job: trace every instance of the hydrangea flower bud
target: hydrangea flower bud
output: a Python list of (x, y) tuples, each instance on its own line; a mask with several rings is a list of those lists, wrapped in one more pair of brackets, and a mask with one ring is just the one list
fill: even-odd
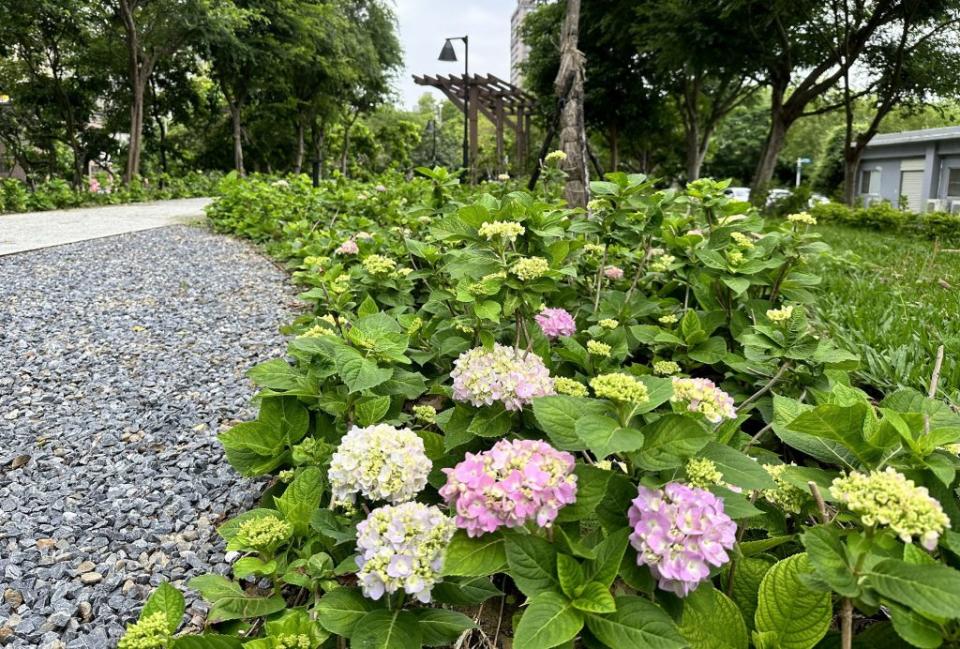
[(167, 619), (164, 612), (160, 611), (142, 618), (134, 624), (127, 627), (124, 635), (117, 644), (117, 649), (166, 649), (170, 644), (170, 636)]
[(571, 396), (584, 397), (588, 394), (587, 388), (581, 383), (575, 380), (564, 377), (556, 377), (554, 380), (554, 386), (557, 393)]
[(790, 222), (796, 224), (816, 225), (817, 221), (815, 217), (806, 212), (802, 212), (800, 213), (790, 214), (785, 218)]
[(724, 511), (722, 500), (706, 490), (694, 488), (675, 482), (667, 484), (663, 489), (652, 489), (642, 486), (638, 487), (638, 494), (628, 511), (628, 521), (633, 530), (629, 538), (637, 553), (637, 565), (647, 565), (658, 582), (658, 587), (684, 598), (710, 575), (710, 566), (720, 567), (730, 560), (727, 553), (735, 544), (736, 525)]
[(788, 513), (797, 514), (801, 512), (804, 505), (810, 497), (809, 492), (788, 482), (783, 476), (788, 464), (768, 464), (763, 467), (776, 484), (776, 488), (762, 490), (761, 494), (764, 499)]
[(544, 163), (550, 164), (555, 162), (559, 163), (564, 161), (567, 159), (567, 155), (564, 151), (560, 150), (554, 150), (546, 154), (544, 158)]
[(791, 318), (794, 308), (793, 306), (785, 306), (778, 309), (770, 309), (766, 311), (767, 318), (774, 322), (783, 322)]
[(619, 326), (619, 322), (615, 319), (602, 319), (598, 321), (598, 325), (602, 328), (611, 330), (615, 329)]
[(572, 473), (576, 462), (571, 454), (557, 450), (545, 442), (538, 440), (501, 440), (491, 449), (478, 454), (467, 453), (464, 460), (451, 469), (442, 469), (447, 475), (447, 482), (438, 493), (455, 509), (457, 526), (466, 530), (468, 536), (475, 537), (495, 530), (502, 526), (512, 528), (521, 526), (534, 519), (541, 528), (550, 526), (562, 507), (575, 501), (577, 489), (577, 477)]
[(365, 270), (372, 275), (386, 275), (393, 271), (396, 267), (396, 262), (390, 258), (374, 254), (366, 256), (361, 262)]
[(603, 357), (609, 357), (612, 349), (610, 345), (594, 340), (589, 340), (586, 344), (587, 351), (592, 355)]
[(737, 417), (732, 397), (720, 389), (710, 380), (701, 378), (687, 378), (673, 377), (673, 394), (670, 400), (676, 403), (685, 403), (688, 411), (702, 414), (710, 423), (718, 423), (724, 419), (733, 419)]
[(412, 409), (414, 416), (419, 420), (425, 423), (434, 424), (436, 420), (437, 413), (435, 407), (428, 405), (415, 405)]
[(408, 428), (398, 429), (385, 423), (361, 428), (354, 426), (342, 439), (331, 460), (328, 475), (332, 491), (332, 500), (336, 503), (353, 503), (356, 495), (360, 494), (372, 501), (404, 502), (415, 497), (425, 486), (432, 464), (426, 455), (423, 440)]
[(750, 249), (754, 247), (753, 241), (745, 234), (740, 232), (735, 231), (731, 233), (731, 237), (738, 246), (743, 249)]
[(249, 519), (240, 524), (234, 538), (227, 543), (228, 550), (251, 549), (261, 552), (270, 553), (292, 536), (293, 530), (290, 524), (283, 520), (277, 515), (266, 515)]
[(936, 548), (940, 535), (949, 527), (950, 521), (939, 502), (930, 496), (926, 487), (919, 486), (891, 467), (887, 467), (884, 471), (873, 471), (868, 474), (855, 471), (834, 480), (830, 489), (831, 495), (859, 516), (865, 526), (889, 526), (904, 543), (911, 543), (914, 536), (918, 537), (922, 546), (931, 551)]
[(501, 402), (507, 410), (519, 410), (535, 398), (555, 394), (554, 383), (546, 367), (538, 355), (495, 343), (491, 350), (480, 347), (462, 353), (454, 363), (455, 367), (451, 374), (453, 381), (453, 397), (455, 401), (468, 402), (475, 406), (491, 405), (496, 402)]
[(679, 319), (678, 315), (671, 313), (672, 314), (667, 314), (659, 317), (658, 320), (661, 324), (675, 324)]
[(510, 270), (515, 276), (524, 281), (536, 279), (543, 276), (549, 269), (549, 264), (546, 259), (539, 257), (530, 257), (521, 259), (514, 264)]
[(538, 314), (534, 318), (544, 335), (550, 339), (555, 339), (562, 336), (572, 336), (576, 331), (576, 324), (572, 315), (564, 309), (560, 308), (545, 308)]
[(439, 508), (415, 502), (408, 502), (398, 505), (387, 505), (373, 510), (357, 527), (357, 577), (364, 595), (377, 601), (384, 595), (402, 590), (424, 603), (430, 602), (432, 587), (439, 581), (447, 546), (455, 530), (454, 522), (444, 515)]
[(515, 242), (517, 238), (525, 233), (525, 229), (520, 223), (500, 221), (484, 222), (479, 229), (479, 234), (484, 237), (489, 241), (495, 238), (499, 238), (505, 242)]
[(701, 458), (695, 457), (688, 460), (685, 469), (687, 476), (687, 481), (690, 486), (702, 489), (705, 489), (711, 486), (723, 484), (723, 475), (717, 468), (714, 462), (706, 458)]
[(653, 365), (653, 370), (655, 374), (662, 376), (666, 376), (678, 373), (682, 370), (679, 364), (673, 361), (660, 361), (655, 361)]
[(667, 254), (662, 254), (653, 260), (650, 265), (651, 270), (662, 273), (668, 271), (671, 264), (673, 264), (676, 260), (675, 256)]
[(591, 379), (590, 384), (598, 398), (604, 398), (625, 403), (642, 404), (649, 400), (649, 393), (646, 385), (633, 376), (623, 373), (610, 373), (600, 375)]

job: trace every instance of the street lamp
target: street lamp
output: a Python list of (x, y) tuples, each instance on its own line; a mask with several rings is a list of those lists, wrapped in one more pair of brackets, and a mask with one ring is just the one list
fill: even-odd
[(799, 187), (801, 183), (802, 173), (802, 167), (803, 165), (811, 163), (811, 159), (802, 157), (798, 157), (796, 161), (796, 177), (795, 186)]
[(468, 68), (469, 50), (468, 36), (454, 37), (447, 38), (439, 56), (438, 60), (446, 62), (455, 62), (458, 60), (453, 46), (452, 41), (457, 40), (462, 40), (465, 48), (464, 61), (464, 123), (463, 146), (463, 166), (465, 173), (469, 173), (469, 152), (468, 148), (469, 94)]

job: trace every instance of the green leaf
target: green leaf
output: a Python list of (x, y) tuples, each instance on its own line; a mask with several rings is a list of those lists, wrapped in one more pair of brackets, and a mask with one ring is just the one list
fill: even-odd
[(483, 437), (500, 437), (510, 431), (512, 427), (512, 413), (501, 405), (483, 407), (475, 410), (467, 431), (472, 434)]
[(602, 459), (610, 455), (637, 450), (642, 447), (644, 440), (644, 434), (638, 430), (629, 428), (622, 428), (617, 421), (607, 416), (591, 415), (586, 415), (577, 420), (575, 426), (575, 433), (598, 458)]
[(603, 403), (594, 399), (558, 395), (537, 398), (533, 400), (533, 411), (538, 424), (557, 448), (571, 451), (584, 450), (586, 446), (576, 433), (576, 421), (586, 415), (603, 415), (607, 412)]
[(413, 611), (418, 623), (422, 638), (422, 645), (434, 647), (452, 646), (463, 632), (476, 627), (473, 621), (464, 614), (449, 610), (433, 608), (420, 608)]
[(506, 556), (511, 575), (519, 589), (530, 598), (546, 591), (557, 591), (560, 585), (557, 576), (557, 552), (549, 542), (537, 536), (512, 532), (505, 536), (506, 542)]
[(351, 649), (419, 649), (422, 645), (421, 631), (416, 618), (412, 612), (400, 609), (394, 610), (385, 610), (381, 609), (372, 611), (359, 620), (355, 628), (350, 643)]
[(733, 601), (708, 583), (699, 587), (684, 600), (683, 611), (679, 626), (680, 633), (689, 642), (691, 649), (747, 649), (749, 642), (747, 628), (740, 611)]
[(844, 445), (832, 440), (792, 430), (789, 425), (802, 414), (811, 411), (813, 407), (798, 401), (775, 395), (773, 399), (774, 409), (773, 431), (786, 444), (827, 464), (853, 467), (858, 463), (854, 454)]
[(159, 613), (163, 613), (169, 634), (174, 634), (180, 626), (185, 610), (185, 600), (183, 594), (167, 582), (162, 582), (150, 596), (141, 611), (140, 619)]
[(309, 413), (296, 397), (271, 397), (262, 399), (258, 420), (264, 429), (274, 433), (279, 433), (280, 437), (285, 440), (286, 446), (291, 446), (299, 442), (307, 433), (309, 426)]
[(390, 368), (381, 368), (373, 361), (364, 357), (360, 352), (348, 346), (342, 345), (335, 348), (334, 357), (338, 373), (343, 381), (347, 386), (350, 393), (358, 392), (376, 387), (391, 378), (394, 370)]
[(230, 620), (247, 619), (266, 616), (282, 610), (286, 607), (286, 603), (282, 597), (278, 595), (267, 597), (251, 596), (241, 591), (237, 594), (225, 595), (218, 598), (214, 603), (208, 614), (207, 619), (209, 623), (214, 624)]
[(800, 415), (787, 425), (790, 430), (841, 444), (861, 461), (865, 462), (862, 448), (865, 443), (863, 436), (864, 421), (867, 414), (867, 406), (861, 403), (848, 406), (842, 406), (831, 404), (822, 405)]
[(758, 593), (761, 582), (766, 573), (775, 562), (767, 558), (757, 557), (746, 557), (736, 561), (734, 581), (731, 596), (743, 614), (744, 620), (748, 627), (752, 629), (757, 605)]
[(501, 305), (497, 302), (492, 300), (486, 300), (486, 301), (474, 304), (474, 311), (478, 318), (489, 320), (495, 322), (499, 322), (500, 320)]
[(605, 495), (612, 472), (589, 465), (578, 463), (575, 468), (574, 472), (577, 477), (577, 493), (575, 502), (562, 508), (557, 517), (557, 522), (579, 521), (594, 514), (597, 506)]
[(561, 595), (554, 592), (544, 592), (530, 600), (517, 626), (514, 639), (514, 645), (519, 648), (528, 649), (549, 649), (562, 644), (576, 637), (583, 625), (584, 619), (582, 614), (573, 608), (572, 604)]
[(469, 538), (464, 531), (458, 529), (447, 548), (443, 574), (451, 576), (486, 576), (502, 571), (507, 563), (503, 536), (499, 533), (490, 533), (477, 538)]
[(774, 489), (776, 484), (761, 464), (743, 453), (732, 448), (718, 443), (711, 441), (699, 451), (698, 456), (711, 460), (722, 474), (726, 482), (747, 490), (768, 489)]
[(612, 613), (616, 612), (616, 604), (608, 586), (595, 581), (586, 584), (579, 595), (571, 600), (574, 608), (584, 612), (601, 614)]
[(300, 372), (286, 361), (278, 358), (269, 360), (259, 364), (247, 371), (247, 376), (258, 386), (275, 390), (287, 390), (299, 387), (302, 376)]
[(806, 529), (801, 538), (811, 565), (816, 575), (832, 588), (836, 592), (846, 597), (857, 597), (860, 593), (857, 577), (849, 564), (843, 544), (838, 534), (832, 527), (818, 526)]
[(173, 649), (240, 649), (244, 646), (240, 638), (236, 637), (217, 634), (205, 634), (201, 636), (183, 636), (175, 639), (172, 644)]
[(391, 401), (390, 396), (377, 396), (360, 400), (355, 406), (354, 410), (357, 419), (357, 423), (361, 426), (368, 426), (379, 423), (390, 409)]
[(917, 613), (899, 605), (890, 603), (888, 607), (892, 624), (897, 634), (913, 646), (922, 649), (935, 649), (943, 645), (943, 639), (941, 629), (937, 623), (927, 619)]
[(474, 577), (464, 579), (448, 578), (435, 585), (431, 595), (437, 602), (459, 606), (468, 606), (475, 605), (497, 596), (503, 595), (503, 592), (494, 586), (489, 577)]
[(615, 579), (627, 548), (629, 541), (630, 528), (623, 528), (606, 536), (595, 548), (596, 558), (587, 562), (585, 572), (587, 579), (600, 583), (605, 586), (609, 587)]
[(348, 638), (352, 636), (357, 623), (368, 613), (376, 608), (375, 603), (365, 597), (356, 589), (341, 587), (327, 592), (318, 600), (316, 608), (318, 615), (317, 619), (323, 628), (334, 634)]
[(247, 450), (260, 456), (271, 457), (283, 451), (285, 439), (280, 429), (266, 427), (259, 421), (240, 423), (218, 434), (218, 439), (227, 450)]
[(712, 434), (693, 418), (677, 414), (666, 414), (642, 429), (646, 438), (643, 448), (635, 456), (637, 464), (644, 469), (652, 471), (673, 469), (682, 466), (687, 459), (697, 454), (712, 438)]
[(295, 535), (305, 535), (309, 531), (312, 514), (319, 508), (323, 492), (323, 474), (318, 467), (311, 466), (300, 470), (281, 496), (274, 498), (277, 509), (282, 513), (285, 520), (293, 526)]
[(755, 615), (755, 629), (759, 634), (770, 633), (775, 634), (782, 649), (812, 649), (825, 635), (832, 619), (831, 593), (814, 591), (808, 587), (801, 576), (811, 573), (808, 557), (805, 553), (798, 553), (778, 562), (766, 574), (761, 583), (758, 595), (758, 605)]
[(876, 564), (868, 573), (870, 585), (881, 595), (922, 614), (953, 619), (960, 617), (960, 572), (945, 565), (913, 565), (896, 559), (887, 559)]
[(273, 560), (266, 562), (259, 558), (250, 556), (252, 557), (243, 557), (237, 560), (233, 567), (233, 573), (236, 578), (243, 579), (253, 575), (272, 575), (276, 570), (277, 566), (277, 562)]
[(648, 400), (637, 406), (635, 414), (640, 414), (649, 412), (653, 410), (669, 400), (673, 393), (673, 386), (671, 378), (663, 378), (646, 375), (637, 378), (648, 388)]
[(586, 624), (591, 633), (608, 647), (616, 649), (684, 649), (687, 644), (669, 615), (660, 607), (646, 599), (634, 596), (622, 596), (615, 599), (616, 612), (608, 616), (590, 614), (586, 616)]
[(363, 318), (377, 313), (379, 309), (374, 299), (368, 294), (357, 308), (357, 313), (358, 317)]
[(718, 336), (715, 336), (690, 348), (687, 353), (690, 358), (700, 363), (709, 364), (714, 364), (720, 362), (727, 353), (727, 348), (724, 339)]
[(557, 555), (557, 574), (561, 589), (570, 599), (576, 597), (579, 591), (585, 584), (584, 572), (580, 563), (572, 557), (566, 554), (561, 553)]

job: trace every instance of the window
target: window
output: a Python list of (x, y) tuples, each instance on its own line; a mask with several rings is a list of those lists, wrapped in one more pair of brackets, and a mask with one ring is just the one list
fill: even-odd
[(873, 170), (864, 170), (861, 172), (860, 187), (860, 194), (870, 194), (871, 190), (878, 191), (880, 187), (873, 187), (873, 177), (876, 172)]
[(948, 196), (960, 196), (960, 168), (948, 168), (947, 193)]

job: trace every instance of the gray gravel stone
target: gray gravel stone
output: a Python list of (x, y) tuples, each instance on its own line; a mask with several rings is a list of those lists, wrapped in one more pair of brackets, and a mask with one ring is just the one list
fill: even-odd
[[(283, 340), (277, 328), (292, 317), (292, 296), (283, 273), (247, 245), (196, 227), (174, 226), (0, 257), (0, 593), (0, 627), (12, 632), (3, 647), (112, 647), (156, 584), (167, 579), (182, 587), (190, 577), (206, 572), (225, 572), (230, 568), (214, 528), (223, 519), (255, 504), (262, 485), (235, 475), (224, 459), (216, 432), (254, 414), (248, 403), (254, 389), (243, 373), (254, 364), (283, 352)], [(188, 608), (203, 609), (188, 592)]]

